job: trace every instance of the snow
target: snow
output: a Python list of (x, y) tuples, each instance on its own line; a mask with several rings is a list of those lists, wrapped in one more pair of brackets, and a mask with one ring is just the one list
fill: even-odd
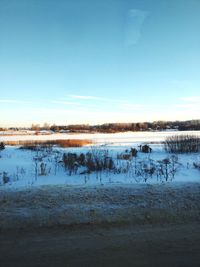
[[(112, 172), (108, 172), (94, 173), (85, 175), (81, 175), (79, 170), (76, 174), (69, 175), (69, 172), (64, 170), (62, 164), (56, 164), (56, 160), (62, 159), (62, 154), (65, 152), (69, 152), (86, 153), (94, 148), (94, 147), (89, 146), (78, 148), (58, 148), (54, 147), (52, 151), (39, 151), (39, 152), (21, 149), (16, 146), (6, 146), (6, 149), (0, 151), (0, 189), (5, 189), (30, 188), (45, 185), (64, 185), (75, 186), (86, 185), (84, 186), (127, 184), (127, 185), (136, 184), (159, 184), (165, 182), (164, 180), (160, 180), (154, 176), (145, 182), (142, 178), (139, 179), (129, 172), (130, 173), (121, 173), (117, 174)], [(137, 162), (142, 161), (149, 163), (149, 159), (156, 162), (171, 156), (165, 152), (163, 146), (160, 142), (164, 140), (167, 136), (174, 135), (174, 132), (166, 132), (133, 132), (110, 134), (54, 134), (46, 136), (24, 135), (0, 136), (0, 141), (27, 140), (74, 139), (89, 139), (94, 141), (95, 145), (95, 149), (108, 150), (114, 159), (117, 160), (117, 154), (122, 153), (127, 149), (133, 147), (138, 148), (138, 145), (145, 142), (150, 144), (150, 145), (153, 150), (151, 154), (138, 153)], [(193, 162), (200, 162), (200, 157), (199, 153), (194, 153), (190, 154), (178, 154), (178, 168), (174, 178), (169, 179), (166, 183), (200, 182), (200, 171), (193, 167)], [(36, 165), (33, 159), (37, 156), (42, 156), (44, 164), (46, 164), (46, 175), (36, 175), (35, 170)], [(200, 131), (188, 132), (176, 132), (176, 134), (194, 134), (200, 136)], [(10, 180), (8, 183), (4, 184), (1, 177), (6, 173)], [(124, 161), (120, 164), (124, 165), (129, 164), (128, 161)], [(131, 163), (134, 164), (134, 157)]]
[(20, 141), (41, 140), (48, 140), (71, 139), (83, 139), (92, 140), (94, 143), (99, 144), (110, 144), (114, 143), (114, 145), (126, 145), (124, 144), (130, 145), (131, 143), (140, 142), (159, 142), (164, 141), (166, 137), (174, 135), (174, 134), (179, 135), (187, 135), (187, 134), (200, 136), (200, 131), (182, 131), (184, 132), (179, 131), (173, 132), (175, 131), (162, 131), (160, 132), (133, 132), (115, 133), (111, 134), (107, 133), (93, 133), (82, 134), (65, 133), (67, 134), (62, 133), (58, 133), (45, 135), (46, 134), (40, 135), (34, 135), (30, 134), (24, 135), (23, 134), (19, 135), (0, 135), (0, 142), (5, 141)]

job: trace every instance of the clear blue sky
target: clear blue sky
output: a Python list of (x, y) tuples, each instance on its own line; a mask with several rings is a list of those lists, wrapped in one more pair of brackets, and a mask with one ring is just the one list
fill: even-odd
[(41, 124), (45, 122), (60, 124), (80, 123), (129, 122), (138, 121), (200, 119), (200, 0), (69, 0), (0, 0), (0, 126)]

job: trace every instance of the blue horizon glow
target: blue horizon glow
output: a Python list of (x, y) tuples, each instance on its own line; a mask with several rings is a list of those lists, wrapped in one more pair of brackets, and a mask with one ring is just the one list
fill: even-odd
[(68, 1), (58, 0), (0, 0), (0, 126), (29, 126), (33, 123), (67, 124), (82, 123), (96, 124), (110, 122), (130, 122), (143, 121), (200, 119), (200, 78), (199, 74), (200, 64), (200, 2), (195, 0), (156, 0), (152, 1), (120, 0), (105, 0), (99, 1), (83, 0)]

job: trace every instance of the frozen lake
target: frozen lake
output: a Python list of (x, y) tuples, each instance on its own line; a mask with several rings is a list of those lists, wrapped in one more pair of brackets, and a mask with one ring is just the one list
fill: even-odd
[(119, 145), (128, 144), (136, 142), (159, 142), (163, 141), (168, 137), (174, 135), (195, 135), (200, 136), (200, 131), (162, 131), (160, 132), (129, 132), (109, 134), (110, 133), (99, 133), (89, 134), (91, 133), (83, 134), (68, 134), (70, 133), (63, 134), (59, 133), (46, 135), (34, 135), (30, 134), (12, 135), (5, 135), (5, 137), (2, 133), (0, 136), (0, 142), (3, 141), (10, 141), (33, 140), (47, 140), (70, 139), (85, 139), (92, 140), (94, 143), (99, 144), (109, 144), (114, 143), (114, 145)]

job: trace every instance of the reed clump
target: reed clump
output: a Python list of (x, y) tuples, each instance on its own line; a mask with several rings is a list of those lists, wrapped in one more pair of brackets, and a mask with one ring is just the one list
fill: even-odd
[(191, 135), (175, 135), (167, 138), (164, 143), (165, 150), (170, 153), (196, 153), (200, 151), (200, 138), (199, 136)]

